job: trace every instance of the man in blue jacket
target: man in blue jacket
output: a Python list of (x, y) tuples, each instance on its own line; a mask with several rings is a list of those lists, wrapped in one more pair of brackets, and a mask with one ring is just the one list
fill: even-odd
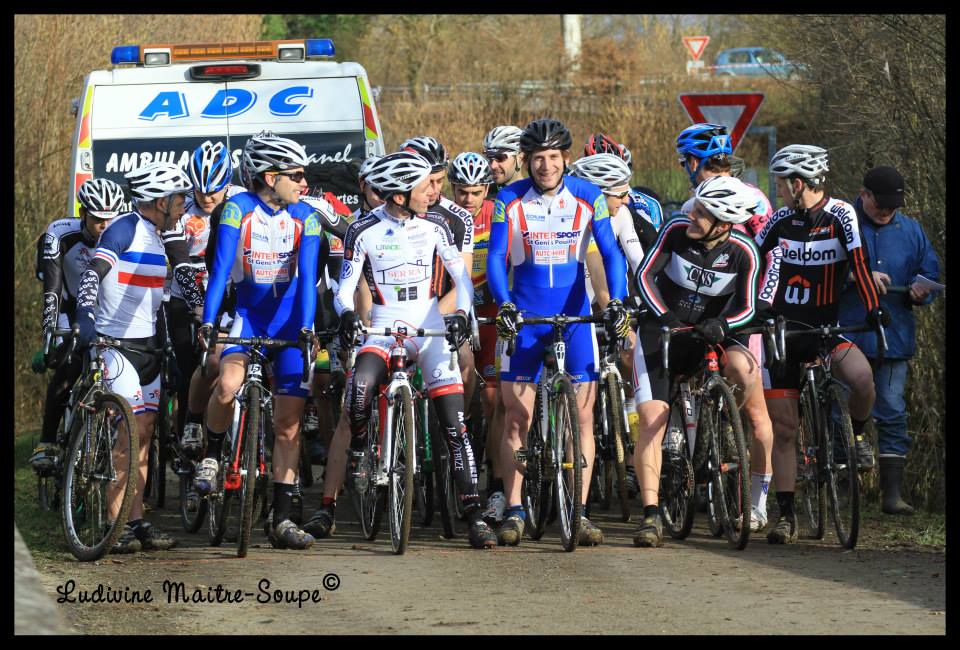
[[(929, 304), (937, 294), (917, 282), (920, 275), (939, 282), (939, 263), (937, 255), (919, 223), (896, 209), (904, 206), (904, 181), (900, 174), (891, 166), (877, 166), (866, 174), (855, 207), (858, 214), (869, 263), (880, 294), (882, 308), (891, 315), (891, 324), (885, 331), (888, 347), (883, 362), (874, 372), (876, 399), (872, 412), (878, 433), (880, 482), (883, 512), (890, 514), (913, 514), (913, 508), (901, 498), (900, 492), (904, 467), (911, 442), (907, 429), (907, 417), (904, 392), (908, 363), (916, 348), (914, 307)], [(841, 297), (840, 325), (855, 325), (865, 322), (864, 309), (851, 282)], [(874, 332), (847, 335), (871, 360), (877, 357), (877, 341)], [(909, 293), (893, 294), (887, 292), (886, 286), (909, 286)]]

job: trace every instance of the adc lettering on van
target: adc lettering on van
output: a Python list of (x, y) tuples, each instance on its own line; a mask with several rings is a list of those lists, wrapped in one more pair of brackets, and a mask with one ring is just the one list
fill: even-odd
[[(210, 119), (220, 119), (236, 117), (251, 109), (256, 103), (258, 99), (257, 93), (243, 88), (219, 89), (206, 104), (199, 117)], [(190, 116), (187, 99), (184, 93), (173, 91), (162, 91), (150, 100), (138, 116), (139, 120), (153, 121), (160, 117), (176, 119)], [(308, 86), (293, 86), (282, 89), (270, 96), (268, 103), (269, 110), (274, 116), (290, 117), (299, 115), (308, 104), (296, 101), (298, 99), (313, 99), (314, 89)]]

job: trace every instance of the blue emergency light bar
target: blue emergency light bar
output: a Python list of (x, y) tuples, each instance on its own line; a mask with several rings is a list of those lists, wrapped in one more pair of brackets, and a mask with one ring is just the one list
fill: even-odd
[(117, 46), (112, 49), (111, 59), (111, 63), (115, 65), (124, 64), (136, 64), (140, 62), (140, 46), (134, 45), (128, 45), (126, 46)]
[(322, 56), (333, 57), (335, 53), (334, 42), (330, 39), (323, 38), (319, 39), (306, 39), (306, 57), (317, 56)]

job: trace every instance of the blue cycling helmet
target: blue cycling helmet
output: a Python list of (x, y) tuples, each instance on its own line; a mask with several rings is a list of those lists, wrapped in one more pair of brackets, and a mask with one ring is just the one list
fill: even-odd
[(683, 130), (679, 135), (677, 141), (677, 152), (684, 156), (682, 163), (688, 174), (693, 185), (697, 184), (695, 178), (696, 174), (689, 169), (685, 159), (687, 155), (691, 155), (701, 160), (718, 156), (726, 156), (733, 153), (732, 145), (725, 126), (708, 123), (697, 123)]
[(221, 141), (214, 145), (209, 139), (194, 150), (189, 166), (189, 174), (195, 188), (202, 193), (211, 193), (218, 192), (228, 186), (233, 176), (233, 169), (229, 150)]

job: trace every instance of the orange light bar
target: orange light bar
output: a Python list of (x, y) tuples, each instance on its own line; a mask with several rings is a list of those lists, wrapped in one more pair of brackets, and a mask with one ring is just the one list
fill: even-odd
[(144, 45), (142, 49), (155, 48), (169, 48), (171, 52), (171, 62), (222, 60), (229, 59), (277, 59), (279, 55), (278, 46), (283, 45), (300, 45), (305, 47), (304, 40), (277, 40), (273, 41), (259, 41), (220, 43), (179, 44), (158, 44)]

